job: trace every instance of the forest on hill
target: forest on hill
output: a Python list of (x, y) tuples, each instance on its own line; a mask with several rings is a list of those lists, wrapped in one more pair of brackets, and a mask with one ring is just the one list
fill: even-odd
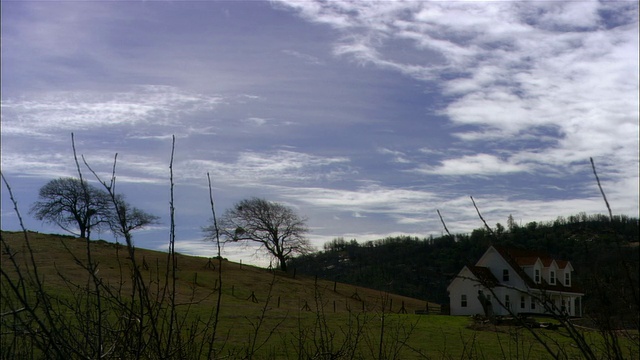
[[(548, 222), (532, 222), (522, 226), (509, 219), (506, 227), (498, 223), (493, 228), (487, 227), (476, 229), (470, 234), (459, 234), (425, 238), (401, 236), (360, 243), (355, 240), (336, 239), (325, 244), (323, 251), (294, 258), (289, 267), (300, 273), (317, 276), (321, 278), (367, 287), (444, 304), (449, 302), (446, 288), (464, 265), (474, 264), (491, 244), (544, 252), (556, 258), (571, 261), (574, 267), (576, 279), (585, 291), (585, 311), (596, 311), (603, 302), (623, 301), (637, 295), (628, 283), (638, 283), (640, 257), (638, 244), (639, 238), (638, 219), (624, 216), (589, 215), (582, 213)], [(600, 296), (601, 292), (606, 292), (606, 296)]]

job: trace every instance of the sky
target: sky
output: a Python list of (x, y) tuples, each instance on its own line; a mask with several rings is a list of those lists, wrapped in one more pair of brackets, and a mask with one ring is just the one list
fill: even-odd
[[(1, 1), (1, 165), (28, 230), (62, 234), (61, 228), (35, 220), (28, 212), (43, 185), (58, 177), (77, 176), (70, 137), (73, 132), (76, 149), (103, 179), (109, 179), (117, 152), (117, 190), (133, 205), (160, 217), (159, 223), (134, 233), (135, 246), (167, 251), (170, 237), (170, 165), (173, 135), (176, 143), (173, 166), (176, 250), (189, 255), (214, 256), (217, 250), (201, 230), (212, 221), (207, 172), (210, 176), (217, 215), (241, 200), (255, 196), (287, 205), (307, 220), (309, 241), (320, 251), (324, 243), (339, 237), (362, 242), (400, 235), (423, 237), (445, 233), (436, 211), (440, 211), (450, 233), (468, 233), (483, 226), (471, 201), (471, 195), (489, 225), (505, 224), (510, 214), (519, 225), (578, 214), (608, 213), (588, 159), (593, 158), (613, 214), (638, 217), (639, 139), (638, 2), (404, 1)], [(269, 260), (248, 247), (226, 246), (222, 256), (264, 266)], [(19, 230), (18, 218), (3, 183), (1, 221), (3, 230)], [(113, 234), (102, 232), (93, 236), (114, 241)], [(95, 178), (83, 167), (83, 176), (97, 186)]]

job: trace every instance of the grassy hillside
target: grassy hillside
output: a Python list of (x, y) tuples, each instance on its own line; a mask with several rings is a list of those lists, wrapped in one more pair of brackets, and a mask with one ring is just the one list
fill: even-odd
[[(226, 311), (241, 313), (246, 308), (258, 307), (265, 302), (272, 284), (271, 295), (274, 308), (287, 312), (296, 312), (304, 307), (305, 301), (310, 307), (314, 302), (315, 277), (287, 274), (223, 260), (222, 265), (223, 300)], [(45, 285), (53, 290), (65, 291), (65, 281), (80, 284), (87, 281), (87, 273), (77, 262), (86, 262), (86, 242), (81, 239), (65, 236), (34, 233), (29, 233), (33, 251), (39, 271), (45, 277)], [(358, 311), (364, 308), (369, 311), (379, 311), (382, 297), (387, 297), (391, 307), (390, 312), (399, 312), (403, 303), (407, 312), (425, 309), (427, 302), (407, 297), (385, 294), (375, 290), (317, 279), (317, 285), (323, 292), (323, 300), (329, 303), (333, 313), (333, 303), (336, 302), (336, 312)], [(213, 300), (210, 295), (216, 289), (218, 281), (217, 268), (219, 264), (217, 259), (177, 254), (177, 280), (176, 290), (182, 302), (192, 298), (201, 300), (201, 306), (214, 306)], [(129, 264), (124, 246), (99, 240), (92, 242), (91, 250), (94, 261), (98, 263), (99, 276), (106, 281), (115, 284), (120, 282), (120, 276)], [(135, 252), (143, 274), (153, 282), (165, 276), (168, 253), (137, 248)], [(2, 236), (11, 248), (18, 251), (17, 257), (20, 263), (25, 261), (24, 256), (28, 251), (24, 246), (23, 233), (2, 232)], [(8, 258), (8, 254), (4, 251), (2, 256), (3, 264)], [(130, 284), (125, 278), (124, 285), (128, 290)], [(439, 310), (435, 304), (431, 304), (432, 309)], [(250, 298), (253, 292), (255, 299)], [(279, 298), (280, 306), (276, 306)]]
[[(55, 358), (53, 349), (77, 359), (88, 353), (106, 358), (166, 358), (299, 359), (320, 358), (324, 359), (519, 358), (533, 359), (548, 358), (548, 353), (529, 331), (520, 327), (473, 325), (469, 318), (434, 315), (414, 315), (415, 310), (424, 310), (428, 305), (423, 301), (360, 287), (262, 269), (218, 259), (176, 255), (175, 298), (171, 297), (174, 287), (173, 276), (167, 276), (168, 253), (136, 249), (135, 260), (147, 291), (141, 296), (135, 295), (140, 282), (133, 282), (133, 263), (124, 246), (95, 240), (90, 245), (95, 277), (87, 269), (87, 245), (84, 240), (66, 236), (28, 233), (28, 244), (23, 233), (2, 232), (2, 339), (1, 358)], [(534, 330), (550, 343), (552, 351), (578, 357), (578, 351), (562, 331)], [(624, 345), (630, 358), (638, 357), (637, 349)], [(23, 294), (27, 300), (27, 310), (16, 299)], [(597, 333), (586, 332), (586, 336), (599, 343)], [(43, 287), (39, 289), (35, 278), (36, 272)], [(218, 289), (222, 290), (218, 309)]]

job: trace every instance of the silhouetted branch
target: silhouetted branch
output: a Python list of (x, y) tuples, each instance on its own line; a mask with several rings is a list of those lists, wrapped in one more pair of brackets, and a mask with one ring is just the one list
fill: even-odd
[(470, 196), (471, 202), (472, 200), (473, 205), (476, 210), (479, 217), (483, 223), (485, 227), (489, 232), (491, 235), (495, 237), (495, 235), (493, 231), (489, 226), (483, 217), (474, 200), (472, 196)]
[(438, 209), (436, 210), (442, 224), (446, 233), (450, 236), (452, 236), (447, 227), (439, 210)]
[(611, 208), (601, 185), (600, 180), (597, 174), (596, 169), (593, 158), (591, 157), (590, 156), (590, 160), (593, 172), (597, 182), (598, 188), (599, 188), (606, 205), (609, 215), (610, 219), (613, 223), (613, 217)]

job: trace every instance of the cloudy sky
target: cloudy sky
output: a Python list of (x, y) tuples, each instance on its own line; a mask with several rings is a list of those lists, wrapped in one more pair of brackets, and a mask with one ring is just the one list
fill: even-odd
[[(27, 213), (40, 187), (53, 178), (76, 175), (70, 136), (74, 132), (77, 149), (102, 176), (110, 175), (114, 154), (118, 152), (117, 187), (133, 205), (160, 216), (161, 223), (134, 235), (138, 247), (165, 250), (169, 237), (169, 168), (172, 135), (176, 138), (174, 165), (177, 251), (210, 257), (216, 249), (204, 241), (201, 229), (211, 219), (206, 174), (210, 172), (217, 213), (252, 195), (287, 204), (308, 219), (310, 241), (318, 247), (336, 237), (365, 241), (393, 235), (439, 236), (444, 230), (435, 210), (440, 210), (451, 233), (465, 233), (482, 226), (468, 196), (473, 196), (489, 224), (505, 223), (511, 213), (517, 222), (545, 221), (577, 213), (607, 213), (588, 161), (593, 157), (613, 212), (638, 217), (638, 1), (517, 2), (341, 1), (284, 0), (280, 1), (2, 1), (1, 171), (12, 187), (28, 229), (61, 233), (57, 227), (38, 222)], [(19, 229), (5, 186), (2, 190), (2, 230)], [(249, 250), (226, 248), (225, 257), (260, 263)]]

